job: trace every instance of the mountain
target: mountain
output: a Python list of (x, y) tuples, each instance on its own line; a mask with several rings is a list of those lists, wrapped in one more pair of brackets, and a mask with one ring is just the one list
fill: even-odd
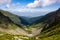
[(33, 17), (29, 17), (21, 16), (21, 17), (23, 20), (24, 21), (25, 19), (25, 24), (26, 22), (28, 26), (29, 25), (35, 24), (33, 23), (44, 16)]
[[(60, 40), (60, 8), (58, 10), (51, 12), (43, 16), (39, 16), (39, 17), (33, 17), (33, 18), (23, 17), (22, 16), (20, 17), (20, 16), (15, 15), (7, 11), (0, 10), (0, 30), (2, 32), (1, 30), (5, 31), (5, 32), (8, 32), (8, 35), (12, 36), (13, 34), (19, 34), (17, 37), (21, 38), (21, 39), (23, 39), (23, 40)], [(12, 35), (10, 35), (11, 33), (10, 32), (11, 32), (11, 30), (9, 30), (9, 28), (12, 28), (12, 29), (15, 28), (14, 30), (12, 30), (12, 33), (13, 33)], [(3, 37), (5, 38), (8, 38), (8, 37), (6, 37), (7, 35), (4, 36), (2, 37), (0, 39), (2, 39), (3, 40)], [(11, 38), (10, 39), (14, 38), (14, 36)], [(22, 34), (22, 38), (20, 34)], [(1, 29), (1, 28), (4, 28), (4, 29)], [(27, 26), (28, 24), (29, 26)], [(26, 26), (25, 28), (24, 26)], [(23, 30), (22, 28), (24, 28)], [(25, 35), (24, 37), (23, 35)], [(7, 30), (8, 29), (8, 31)], [(15, 29), (17, 29), (15, 30)], [(6, 30), (6, 31), (5, 31)], [(10, 34), (9, 34), (10, 33)], [(27, 38), (26, 37), (27, 37)], [(24, 39), (25, 38), (25, 39)]]
[[(60, 38), (60, 8), (58, 10), (51, 12), (41, 18), (39, 20), (36, 21), (36, 23), (37, 25), (42, 22), (42, 25), (38, 27), (40, 27), (40, 30), (41, 28), (43, 29), (41, 31), (39, 35), (37, 35), (39, 39), (40, 38), (41, 40), (45, 40), (46, 39), (46, 40), (53, 40), (54, 39), (54, 40), (58, 40)], [(43, 20), (41, 21), (41, 20)], [(39, 21), (39, 22), (38, 22)], [(57, 37), (56, 36), (57, 36)], [(54, 38), (53, 38), (54, 37)], [(55, 39), (56, 38), (56, 39)]]
[(19, 16), (11, 13), (11, 12), (6, 11), (2, 10), (0, 10), (0, 13), (3, 14), (3, 15), (8, 17), (11, 21), (17, 25), (22, 28), (22, 26), (24, 26), (25, 24), (25, 26), (29, 24), (26, 20)]
[(13, 23), (10, 19), (10, 18), (4, 15), (0, 12), (0, 26), (3, 28), (7, 28), (8, 26), (13, 24)]
[(26, 17), (20, 16), (22, 17), (18, 17), (21, 19), (21, 23), (24, 27), (25, 26), (29, 25), (29, 22), (25, 19), (29, 19), (30, 18)]
[[(24, 27), (25, 28), (22, 24), (22, 21), (21, 23), (22, 19), (20, 17), (9, 12), (8, 11), (0, 10), (0, 35), (1, 33), (5, 35), (5, 33), (11, 35), (11, 34), (14, 35), (27, 35), (29, 34), (25, 31)], [(2, 39), (3, 40), (4, 38), (0, 38), (0, 40)], [(1, 34), (0, 36), (1, 37)], [(7, 35), (6, 34), (6, 36), (7, 36)]]
[[(52, 12), (51, 12), (47, 14), (42, 16), (37, 20), (34, 22), (33, 21), (33, 25), (35, 23), (36, 24), (41, 23), (47, 20), (52, 17), (53, 18), (52, 16), (54, 16), (56, 12), (56, 11)], [(58, 11), (58, 10), (57, 9), (57, 11)]]
[(7, 11), (1, 10), (0, 9), (0, 13), (4, 15), (5, 16), (9, 17), (11, 21), (12, 21), (16, 24), (20, 26), (22, 26), (20, 24), (21, 22), (19, 18), (19, 16), (13, 14)]

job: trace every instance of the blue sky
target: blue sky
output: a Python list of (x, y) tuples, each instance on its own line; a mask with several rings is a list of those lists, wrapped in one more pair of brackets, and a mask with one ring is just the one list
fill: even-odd
[(30, 17), (37, 16), (44, 15), (49, 12), (56, 10), (59, 8), (60, 8), (60, 0), (0, 0), (0, 9), (2, 9), (8, 11), (9, 11), (20, 16), (32, 16)]
[(23, 5), (25, 5), (34, 1), (35, 0), (12, 0), (12, 3), (14, 3), (18, 2), (22, 4)]

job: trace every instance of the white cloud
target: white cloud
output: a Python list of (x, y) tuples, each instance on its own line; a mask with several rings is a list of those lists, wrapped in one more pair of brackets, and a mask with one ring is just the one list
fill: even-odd
[(32, 3), (27, 4), (28, 9), (29, 8), (32, 8), (43, 7), (51, 5), (56, 3), (60, 3), (60, 0), (36, 0)]
[(16, 9), (12, 11), (17, 12), (21, 12), (26, 13), (26, 12), (30, 13), (34, 13), (43, 12), (50, 12), (55, 10), (57, 9), (52, 10), (50, 9)]
[(10, 8), (12, 6), (8, 4), (7, 3), (6, 8)]
[(10, 0), (0, 0), (0, 4), (10, 3), (12, 1)]
[(19, 2), (16, 3), (14, 3), (6, 4), (6, 8), (13, 8), (21, 5), (20, 4)]
[[(12, 4), (12, 0), (0, 0), (0, 6), (3, 6), (6, 8), (10, 8), (8, 9), (14, 8), (20, 6), (20, 3), (19, 2), (13, 3)], [(5, 5), (3, 5), (3, 4), (4, 4)]]
[[(1, 7), (5, 6), (4, 7), (9, 8), (10, 8), (10, 4), (12, 0), (0, 0), (0, 6), (3, 6)], [(4, 4), (5, 5), (3, 5), (3, 4)]]

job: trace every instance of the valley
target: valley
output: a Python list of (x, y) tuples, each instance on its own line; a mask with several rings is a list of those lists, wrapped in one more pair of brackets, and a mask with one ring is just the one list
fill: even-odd
[(0, 40), (60, 40), (59, 37), (60, 39), (60, 7), (59, 9), (49, 13), (43, 16), (35, 17), (28, 19), (30, 18), (25, 17), (21, 17), (17, 15), (11, 13), (7, 11), (1, 10), (0, 11)]

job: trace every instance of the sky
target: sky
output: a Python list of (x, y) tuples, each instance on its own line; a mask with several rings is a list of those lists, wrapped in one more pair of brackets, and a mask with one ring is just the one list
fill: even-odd
[(9, 11), (20, 16), (29, 16), (33, 17), (34, 16), (40, 16), (52, 11), (57, 10), (59, 7), (60, 9), (60, 0), (0, 0), (0, 9), (4, 10)]

